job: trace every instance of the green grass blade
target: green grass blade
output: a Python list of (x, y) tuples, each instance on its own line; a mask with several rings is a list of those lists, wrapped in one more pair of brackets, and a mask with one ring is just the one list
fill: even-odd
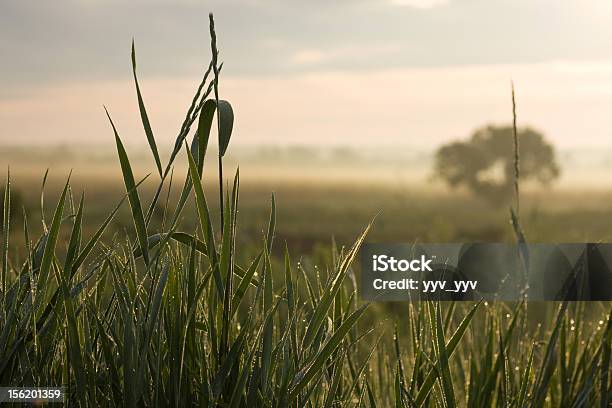
[(243, 276), (234, 293), (232, 301), (232, 308), (234, 315), (239, 307), (249, 286), (253, 280), (253, 277), (256, 272), (258, 266), (262, 256), (264, 252), (260, 252), (258, 256), (252, 262)]
[(333, 371), (331, 384), (329, 385), (327, 394), (324, 403), (324, 408), (332, 408), (333, 406), (338, 404), (337, 397), (339, 395), (339, 391), (338, 391), (342, 377), (343, 372), (342, 367), (344, 356), (340, 356), (342, 357), (337, 358), (333, 366)]
[(538, 406), (542, 405), (548, 391), (549, 385), (553, 375), (556, 365), (554, 360), (555, 356), (555, 350), (557, 341), (562, 323), (563, 317), (567, 308), (567, 301), (564, 301), (559, 308), (553, 329), (549, 337), (546, 350), (534, 387), (532, 394), (534, 403)]
[(609, 381), (610, 371), (612, 366), (611, 362), (612, 348), (612, 310), (608, 316), (606, 327), (605, 331), (602, 336), (603, 352), (601, 357), (600, 370), (600, 407), (602, 408), (610, 406), (610, 394), (612, 390), (609, 385)]
[(126, 152), (122, 142), (118, 134), (115, 126), (108, 112), (105, 107), (107, 116), (114, 132), (117, 150), (123, 175), (123, 178), (131, 209), (136, 233), (143, 255), (144, 262), (148, 267), (149, 261), (146, 227), (139, 196), (137, 191), (131, 166)]
[[(448, 358), (450, 358), (455, 350), (459, 342), (465, 333), (478, 308), (481, 303), (477, 303), (466, 315), (445, 346)], [(423, 405), (425, 401), (431, 392), (437, 376), (436, 370), (432, 368), (428, 373), (423, 382), (415, 398), (415, 406), (419, 407)]]
[(169, 267), (166, 263), (162, 268), (161, 274), (158, 280), (153, 300), (146, 323), (147, 325), (145, 334), (141, 348), (141, 364), (144, 364), (144, 359), (158, 321), (159, 316), (162, 305), (162, 300), (168, 278)]
[[(195, 244), (195, 250), (201, 254), (208, 256), (208, 251), (205, 243), (196, 237), (184, 232), (176, 231), (170, 231), (172, 232), (157, 233), (152, 235), (147, 238), (147, 243), (149, 250), (170, 239), (189, 247)], [(142, 250), (138, 247), (133, 251), (133, 255), (136, 259), (142, 256)]]
[(219, 153), (222, 158), (225, 155), (231, 138), (233, 126), (234, 118), (233, 110), (231, 105), (228, 101), (224, 100), (218, 100), (217, 108), (217, 112), (219, 125), (218, 133)]
[(132, 68), (137, 95), (139, 109), (141, 118), (145, 133), (157, 167), (160, 177), (162, 176), (162, 167), (156, 143), (142, 96), (137, 77), (136, 70), (136, 60), (134, 40), (132, 42), (131, 54)]
[(346, 318), (340, 326), (328, 340), (310, 363), (296, 374), (292, 382), (290, 394), (290, 399), (296, 398), (300, 391), (304, 389), (315, 376), (324, 366), (324, 364), (345, 338), (349, 331), (356, 323), (368, 306), (368, 304), (362, 306)]
[(287, 296), (287, 302), (289, 314), (290, 321), (295, 313), (296, 304), (293, 281), (292, 275), (291, 262), (287, 245), (285, 245), (284, 264), (285, 262), (285, 281)]
[(252, 368), (253, 360), (255, 356), (258, 346), (257, 342), (254, 342), (249, 353), (244, 362), (237, 381), (232, 392), (229, 404), (229, 408), (235, 408), (239, 407), (243, 396), (243, 391), (247, 383), (248, 378), (251, 373)]
[(324, 294), (312, 315), (307, 327), (303, 340), (302, 347), (305, 349), (311, 345), (320, 328), (326, 319), (327, 314), (337, 293), (340, 289), (347, 271), (357, 254), (361, 245), (371, 226), (371, 222), (358, 238), (349, 252), (342, 261), (328, 289)]
[(448, 351), (446, 348), (442, 318), (440, 311), (440, 304), (438, 303), (434, 305), (433, 302), (428, 302), (432, 332), (434, 338), (435, 348), (437, 352), (437, 360), (439, 373), (442, 386), (442, 396), (445, 402), (445, 406), (450, 407), (455, 407), (456, 405), (452, 380), (449, 364), (449, 356)]
[(274, 237), (276, 222), (276, 207), (275, 196), (273, 193), (271, 196), (271, 207), (270, 216), (266, 238), (266, 248), (268, 253), (271, 253)]
[(502, 343), (501, 347), (503, 352), (498, 353), (494, 365), (487, 375), (486, 380), (480, 391), (482, 395), (492, 395), (499, 373), (503, 367), (504, 361), (503, 357), (507, 350), (515, 328), (519, 313), (522, 309), (523, 305), (522, 303), (516, 307), (509, 325), (503, 337), (501, 337), (501, 328), (500, 331), (500, 335)]
[[(71, 362), (71, 367), (75, 374), (77, 390), (79, 400), (82, 405), (87, 405), (87, 379), (81, 351), (81, 345), (78, 326), (72, 298), (70, 295), (66, 280), (58, 268), (53, 268), (56, 274), (56, 278), (63, 294), (63, 301), (68, 331), (67, 340), (67, 347)], [(51, 231), (52, 233), (54, 223), (52, 223)]]
[[(1, 287), (3, 298), (4, 300), (6, 295), (8, 268), (8, 257), (10, 222), (10, 210), (11, 206), (10, 202), (11, 198), (10, 189), (10, 169), (7, 176), (7, 180), (4, 191), (3, 206), (3, 224), (2, 229), (3, 235), (1, 260), (2, 258), (2, 266)], [(6, 305), (2, 308), (5, 309)]]
[(223, 358), (229, 347), (230, 320), (232, 316), (232, 312), (231, 308), (232, 304), (233, 278), (233, 261), (232, 257), (233, 247), (233, 238), (232, 217), (230, 210), (229, 197), (226, 195), (225, 206), (226, 207), (220, 258), (220, 267), (221, 275), (225, 282), (223, 301), (220, 354)]
[(45, 188), (48, 176), (49, 171), (48, 167), (45, 172), (41, 186), (40, 197), (40, 208), (41, 220), (43, 231), (45, 234), (48, 232), (48, 228), (46, 222), (46, 218), (44, 209), (45, 209), (44, 199), (45, 195)]
[[(191, 149), (192, 154), (196, 160), (199, 175), (202, 176), (204, 162), (207, 150), (213, 118), (216, 106), (214, 100), (207, 100), (204, 104), (200, 112), (198, 127), (192, 142)], [(191, 191), (193, 185), (190, 175), (187, 174), (181, 195), (173, 215), (171, 226), (176, 224), (182, 212)]]
[(530, 353), (527, 364), (523, 372), (522, 378), (518, 395), (517, 404), (518, 407), (522, 407), (526, 406), (529, 387), (529, 380), (530, 380), (533, 361), (535, 345), (532, 345)]
[[(128, 191), (122, 198), (100, 226), (88, 241), (79, 254), (79, 255), (72, 266), (71, 274), (74, 274), (87, 258), (95, 246), (100, 240), (102, 236), (106, 229), (113, 219), (125, 200), (129, 196), (130, 192)], [(132, 188), (135, 189), (139, 187), (146, 179), (145, 177)]]
[(189, 172), (194, 188), (195, 198), (200, 228), (208, 250), (208, 257), (210, 262), (213, 267), (213, 276), (215, 280), (218, 295), (222, 300), (224, 292), (224, 286), (217, 259), (216, 246), (214, 240), (214, 234), (209, 211), (198, 171), (197, 165), (190, 150), (186, 147), (187, 154), (189, 162)]
[(37, 310), (44, 296), (42, 296), (42, 291), (47, 289), (47, 284), (48, 278), (52, 265), (56, 247), (64, 209), (66, 196), (68, 189), (70, 176), (66, 183), (55, 210), (51, 226), (48, 232), (40, 268), (38, 284), (36, 292), (40, 294), (37, 298), (37, 301), (34, 310)]
[(355, 374), (352, 382), (345, 395), (343, 399), (348, 400), (352, 392), (358, 388), (358, 384), (363, 374), (365, 373), (366, 369), (370, 364), (371, 359), (374, 353), (378, 348), (379, 345), (382, 338), (381, 334), (374, 343), (367, 356), (363, 359), (360, 367)]
[(68, 283), (70, 279), (70, 273), (72, 269), (72, 266), (80, 250), (82, 229), (83, 209), (84, 200), (84, 196), (82, 193), (76, 216), (75, 217), (73, 227), (70, 238), (69, 242), (63, 270), (64, 274), (68, 275), (67, 279)]
[[(273, 347), (272, 343), (273, 339), (273, 323), (271, 320), (266, 322), (264, 329), (262, 340), (262, 344), (261, 385), (265, 394), (268, 386), (268, 380), (270, 373), (270, 368), (272, 361), (272, 351)], [(264, 252), (263, 276), (264, 282), (264, 313), (268, 313), (273, 306), (273, 287), (271, 265), (269, 254)]]

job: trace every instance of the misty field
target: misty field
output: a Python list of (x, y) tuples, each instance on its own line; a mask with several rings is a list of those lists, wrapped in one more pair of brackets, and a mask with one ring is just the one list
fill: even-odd
[[(233, 112), (230, 103), (223, 100), (214, 29), (211, 16), (212, 59), (169, 154), (159, 153), (136, 77), (135, 54), (133, 66), (142, 123), (150, 149), (150, 169), (136, 172), (109, 107), (109, 137), (116, 145), (115, 175), (61, 174), (52, 169), (48, 176), (15, 172), (4, 179), (1, 262), (0, 386), (64, 386), (70, 405), (109, 406), (333, 407), (337, 406), (398, 407), (443, 406), (509, 407), (542, 406), (611, 406), (612, 316), (609, 303), (453, 303), (434, 301), (415, 303), (366, 304), (360, 300), (357, 286), (359, 267), (355, 261), (363, 241), (394, 242), (512, 241), (525, 238), (530, 241), (596, 241), (609, 239), (612, 230), (605, 222), (611, 210), (609, 193), (522, 191), (520, 224), (510, 225), (509, 206), (494, 207), (465, 193), (418, 189), (408, 183), (396, 186), (367, 183), (301, 183), (275, 179), (250, 181), (244, 170), (223, 165), (232, 134)], [(218, 138), (217, 151), (207, 151), (211, 133)]]

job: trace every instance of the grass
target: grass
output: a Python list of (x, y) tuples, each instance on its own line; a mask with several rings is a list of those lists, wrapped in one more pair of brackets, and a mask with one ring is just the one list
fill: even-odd
[[(82, 195), (75, 201), (70, 179), (65, 182), (48, 223), (42, 216), (42, 233), (34, 240), (25, 213), (20, 227), (11, 224), (11, 184), (9, 175), (4, 192), (0, 332), (0, 386), (65, 386), (70, 404), (88, 406), (212, 406), (235, 407), (270, 406), (314, 407), (357, 406), (379, 407), (452, 406), (609, 406), (612, 399), (610, 360), (612, 345), (612, 318), (607, 304), (549, 304), (462, 304), (431, 302), (396, 304), (397, 328), (391, 331), (384, 317), (392, 316), (379, 305), (362, 304), (358, 297), (353, 262), (370, 227), (365, 228), (350, 248), (332, 244), (327, 262), (316, 269), (292, 259), (289, 248), (277, 239), (276, 201), (274, 197), (254, 256), (246, 256), (238, 235), (240, 178), (238, 170), (227, 189), (222, 175), (223, 156), (230, 142), (233, 117), (230, 104), (219, 98), (219, 71), (213, 21), (211, 16), (212, 60), (192, 101), (168, 159), (162, 163), (137, 80), (134, 48), (132, 62), (141, 120), (156, 166), (156, 184), (150, 201), (146, 202), (119, 133), (109, 114), (126, 192), (92, 233), (82, 230), (87, 216), (86, 196)], [(215, 116), (219, 146), (219, 203), (210, 204), (205, 186), (204, 161)], [(130, 233), (103, 237), (121, 208), (129, 205)], [(189, 167), (177, 197), (167, 193), (172, 186), (176, 158), (185, 155)], [(22, 230), (24, 245), (9, 242), (16, 227)], [(155, 208), (162, 207), (161, 221), (155, 224)], [(9, 249), (20, 246), (18, 253), (12, 255)], [(194, 123), (193, 139), (187, 144)]]

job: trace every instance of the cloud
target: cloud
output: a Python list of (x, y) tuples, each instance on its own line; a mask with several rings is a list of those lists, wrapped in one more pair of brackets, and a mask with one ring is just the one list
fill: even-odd
[(304, 49), (298, 51), (291, 55), (289, 61), (293, 64), (303, 65), (304, 64), (312, 64), (319, 63), (325, 60), (330, 58), (330, 54), (318, 49)]
[(422, 9), (428, 9), (447, 4), (449, 3), (449, 0), (391, 0), (391, 4), (398, 6), (407, 6)]
[[(612, 1), (600, 0), (558, 2), (554, 0), (477, 0), (463, 1), (441, 0), (350, 0), (305, 2), (296, 0), (213, 0), (205, 3), (195, 0), (137, 0), (133, 2), (90, 0), (58, 0), (52, 3), (32, 0), (2, 0), (0, 16), (0, 54), (3, 58), (0, 88), (5, 92), (63, 81), (126, 79), (130, 77), (129, 51), (131, 39), (135, 38), (141, 78), (186, 76), (199, 72), (209, 59), (207, 13), (213, 11), (217, 19), (218, 40), (226, 74), (249, 76), (287, 75), (327, 69), (372, 70), (426, 66), (538, 62), (563, 58), (583, 61), (612, 58)], [(396, 52), (384, 51), (390, 43), (400, 44)]]
[[(558, 147), (610, 146), (609, 130), (612, 126), (609, 108), (612, 104), (612, 78), (609, 74), (612, 65), (611, 61), (567, 62), (428, 68), (408, 68), (367, 71), (323, 71), (297, 75), (258, 77), (222, 77), (221, 96), (232, 102), (236, 115), (234, 144), (310, 144), (327, 143), (333, 145), (409, 145), (432, 149), (440, 143), (466, 136), (476, 127), (488, 123), (507, 123), (511, 122), (510, 78), (514, 79), (517, 92), (518, 126), (531, 125), (541, 130)], [(124, 141), (131, 144), (145, 144), (146, 140), (139, 117), (132, 80), (86, 82), (40, 87), (34, 93), (22, 95), (19, 99), (0, 100), (0, 141), (17, 140), (25, 143), (80, 142), (112, 144), (112, 135), (101, 105), (107, 105)], [(170, 79), (149, 79), (140, 83), (154, 131), (160, 146), (173, 143), (199, 78), (182, 77)]]
[(315, 48), (309, 48), (301, 49), (290, 55), (288, 60), (291, 65), (298, 65), (309, 66), (320, 65), (318, 66), (339, 64), (343, 65), (356, 63), (357, 67), (361, 63), (384, 56), (391, 56), (395, 55), (401, 51), (401, 45), (392, 41), (386, 44), (368, 44), (354, 45), (339, 47), (332, 47), (327, 49)]

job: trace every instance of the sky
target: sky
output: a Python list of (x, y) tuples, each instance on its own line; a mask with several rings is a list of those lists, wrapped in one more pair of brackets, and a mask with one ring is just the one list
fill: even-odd
[(220, 57), (224, 62), (220, 95), (231, 102), (237, 115), (232, 143), (245, 145), (278, 144), (432, 147), (470, 134), (472, 130), (489, 122), (502, 124), (511, 122), (510, 81), (517, 87), (518, 124), (539, 129), (557, 146), (596, 148), (612, 145), (612, 3), (608, 0), (337, 0), (234, 0), (212, 1), (180, 0), (58, 0), (51, 2), (28, 0), (3, 0), (0, 4), (0, 144), (30, 144), (75, 143), (95, 146), (112, 145), (114, 139), (102, 106), (107, 106), (125, 143), (139, 146), (146, 142), (138, 114), (130, 62), (130, 42), (135, 38), (140, 85), (159, 145), (172, 144), (210, 54), (207, 12), (215, 13)]

